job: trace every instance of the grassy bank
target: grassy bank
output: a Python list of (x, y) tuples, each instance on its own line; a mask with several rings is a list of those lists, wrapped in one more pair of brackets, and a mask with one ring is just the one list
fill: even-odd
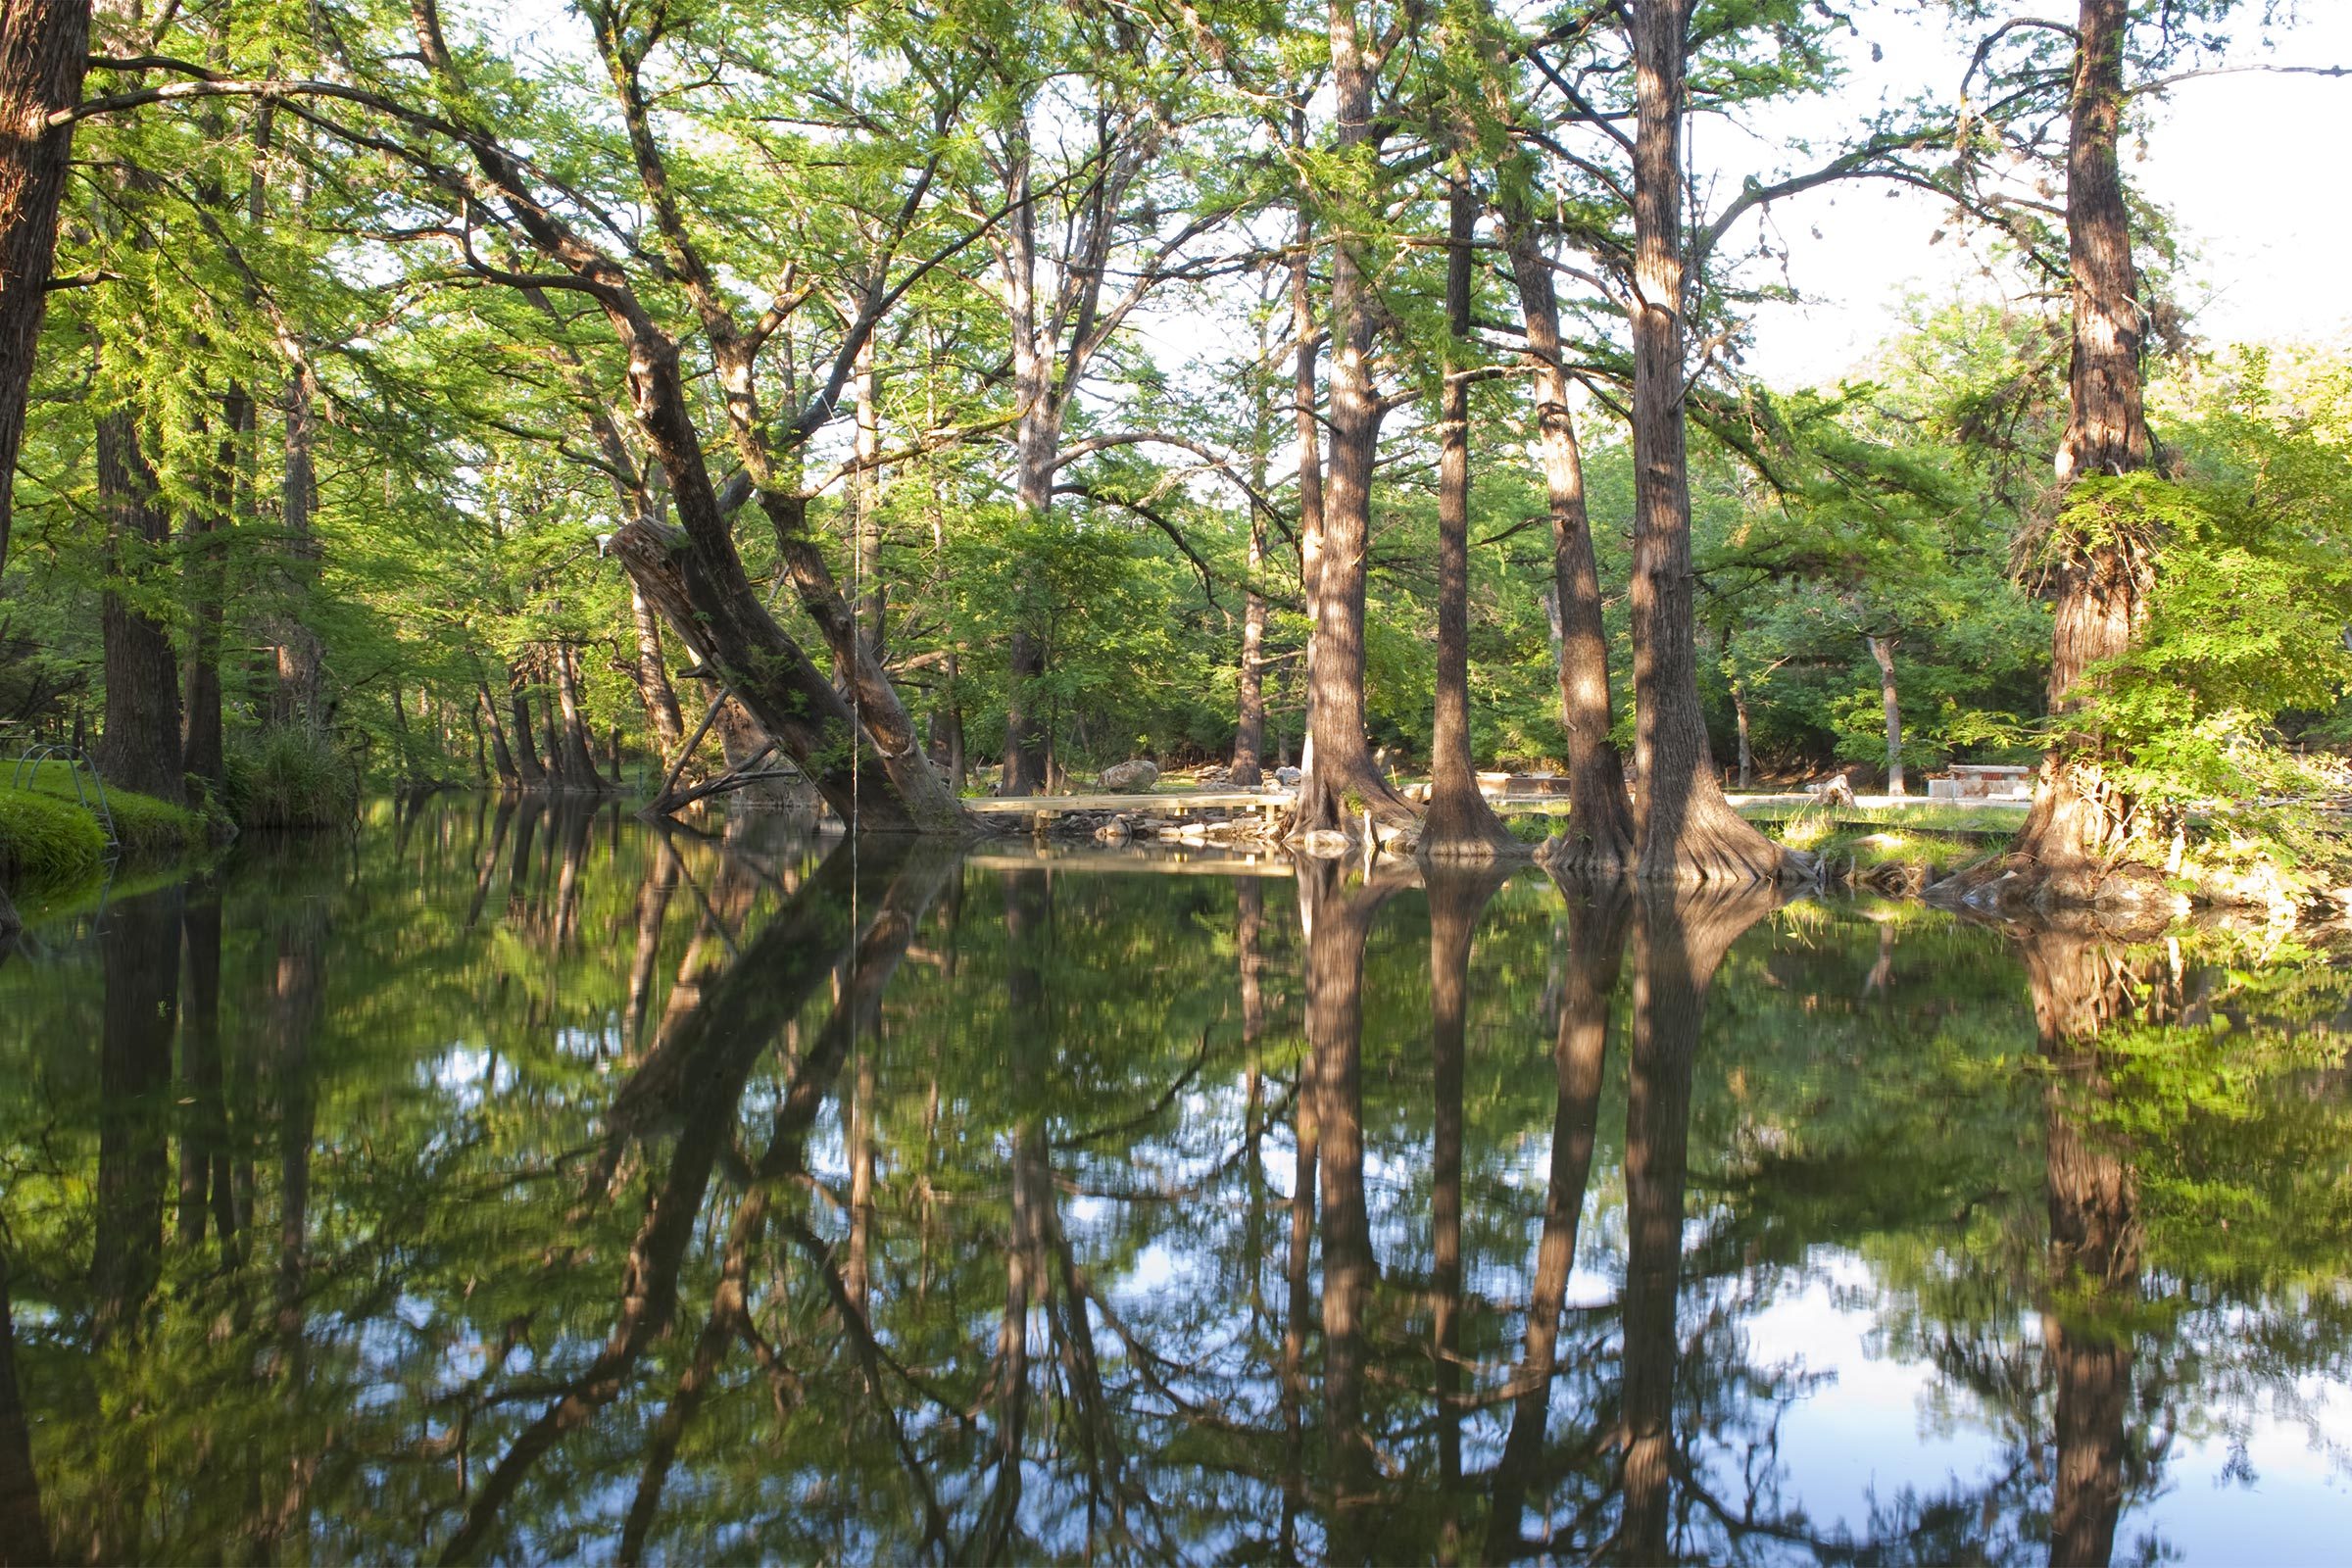
[(137, 793), (110, 789), (105, 797), (118, 842), (111, 852), (105, 826), (96, 808), (96, 790), (85, 774), (81, 782), (89, 804), (76, 797), (74, 780), (61, 766), (44, 767), (28, 788), (0, 786), (0, 885), (18, 893), (44, 893), (69, 889), (100, 875), (111, 853), (141, 862), (172, 858), (206, 847), (215, 835), (203, 813)]

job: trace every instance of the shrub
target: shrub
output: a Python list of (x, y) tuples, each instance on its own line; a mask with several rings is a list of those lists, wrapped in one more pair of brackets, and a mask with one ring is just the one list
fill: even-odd
[(244, 827), (322, 828), (346, 824), (357, 811), (358, 794), (355, 776), (324, 733), (281, 727), (240, 739), (228, 752), (225, 803), (235, 822)]

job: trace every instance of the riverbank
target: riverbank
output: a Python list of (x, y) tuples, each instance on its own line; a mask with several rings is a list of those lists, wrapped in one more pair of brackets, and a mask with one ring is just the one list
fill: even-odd
[(201, 812), (138, 793), (115, 789), (106, 790), (102, 808), (94, 782), (84, 774), (77, 793), (74, 779), (60, 767), (50, 767), (21, 786), (0, 785), (0, 888), (19, 901), (67, 895), (102, 877), (109, 863), (120, 859), (151, 864), (205, 849), (226, 828)]

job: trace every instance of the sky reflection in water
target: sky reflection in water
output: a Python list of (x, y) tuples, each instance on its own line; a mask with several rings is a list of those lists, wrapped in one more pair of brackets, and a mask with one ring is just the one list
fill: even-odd
[(2339, 1554), (2348, 1494), (2352, 1104), (2339, 1055), (2352, 974), (2330, 952), (2220, 934), (2170, 945), (1967, 925), (1912, 906), (1571, 897), (1533, 870), (1495, 879), (1055, 871), (806, 836), (760, 817), (662, 835), (622, 816), (457, 800), (374, 812), (358, 838), (244, 846), (213, 876), (116, 886), (101, 908), (57, 909), (0, 969), (0, 1282), (14, 1340), (0, 1356), (0, 1558), (190, 1561), (869, 1559), (1990, 1561), (2315, 1561)]

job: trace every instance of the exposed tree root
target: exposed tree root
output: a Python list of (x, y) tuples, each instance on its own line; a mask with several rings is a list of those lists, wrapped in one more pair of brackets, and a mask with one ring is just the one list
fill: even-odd
[(1393, 788), (1359, 744), (1352, 756), (1341, 755), (1341, 748), (1318, 746), (1313, 765), (1299, 784), (1290, 842), (1298, 843), (1315, 833), (1337, 833), (1360, 842), (1367, 816), (1373, 824), (1418, 840), (1423, 828), (1421, 812)]

